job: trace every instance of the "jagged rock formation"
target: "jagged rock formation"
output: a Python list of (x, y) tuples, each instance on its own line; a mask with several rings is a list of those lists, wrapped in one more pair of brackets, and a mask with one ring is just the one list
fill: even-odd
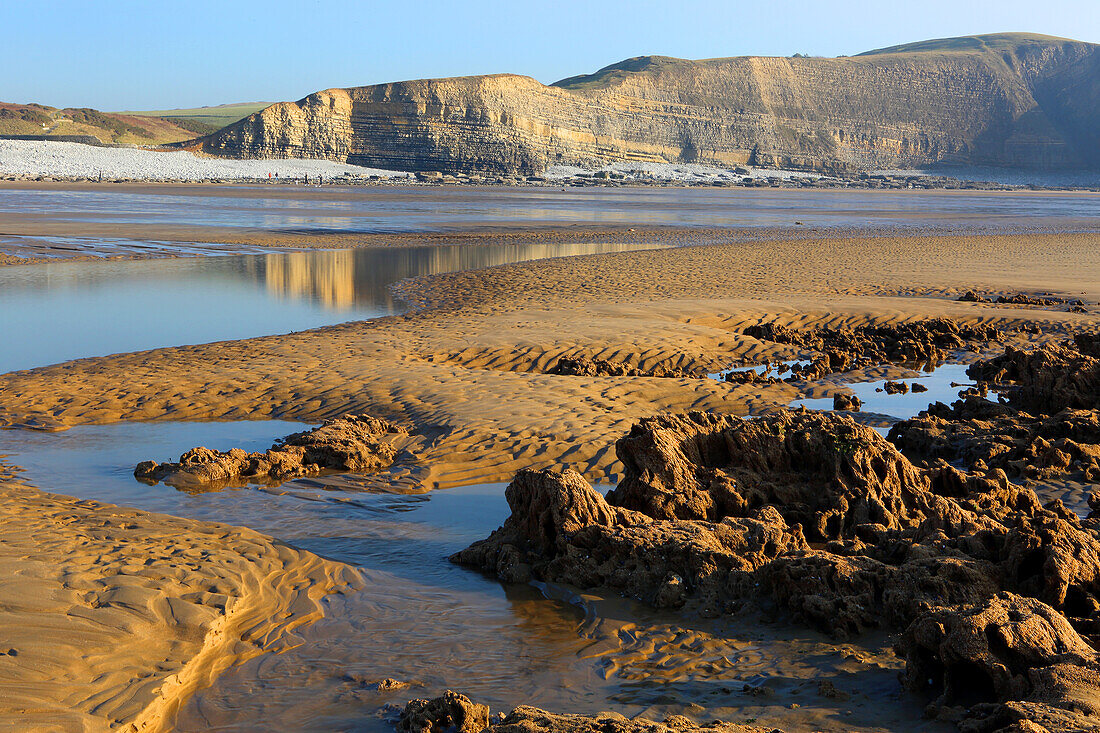
[(670, 716), (661, 723), (639, 718), (629, 719), (618, 713), (605, 712), (594, 715), (554, 714), (531, 706), (519, 706), (506, 715), (501, 713), (490, 716), (488, 707), (471, 701), (466, 696), (447, 690), (442, 696), (429, 700), (421, 699), (410, 701), (398, 717), (396, 728), (402, 733), (522, 733), (703, 733), (783, 733), (777, 729), (715, 721), (702, 726), (682, 716)]
[(1094, 123), (1100, 105), (1100, 46), (1044, 36), (1003, 34), (914, 44), (847, 58), (804, 58), (737, 57), (696, 61), (654, 56), (634, 58), (547, 86), (533, 79), (509, 74), (410, 81), (317, 92), (295, 103), (278, 103), (203, 140), (206, 152), (237, 157), (320, 158), (382, 168), (417, 171), (535, 173), (557, 163), (592, 167), (614, 161), (693, 162), (730, 166), (748, 164), (822, 170), (923, 166), (937, 162), (1041, 168), (1100, 168), (1100, 136)]
[(645, 419), (615, 446), (625, 468), (623, 481), (605, 499), (575, 472), (521, 471), (505, 492), (513, 515), (489, 537), (454, 555), (454, 561), (479, 567), (513, 583), (536, 579), (612, 589), (662, 608), (689, 608), (706, 616), (728, 613), (766, 599), (800, 620), (842, 638), (879, 625), (903, 627), (930, 607), (974, 604), (1002, 589), (1044, 601), (1067, 618), (1082, 634), (1100, 633), (1100, 538), (1091, 520), (1081, 520), (1057, 501), (1042, 505), (1032, 490), (1009, 483), (1002, 470), (967, 475), (947, 465), (919, 469), (876, 432), (838, 413), (783, 411), (753, 420), (698, 412)]
[[(939, 461), (961, 462), (977, 470), (1001, 469), (1010, 475), (1032, 479), (1071, 478), (1093, 482), (1100, 481), (1100, 342), (1095, 335), (1084, 333), (1062, 344), (1049, 344), (1030, 352), (1008, 347), (1004, 354), (970, 365), (968, 375), (978, 380), (978, 386), (963, 393), (965, 397), (949, 406), (936, 402), (913, 419), (900, 422), (892, 428), (888, 438), (912, 459), (931, 465)], [(992, 387), (1006, 404), (992, 402), (984, 398)]]
[(407, 433), (404, 429), (377, 418), (366, 416), (347, 415), (341, 418), (329, 420), (317, 428), (289, 435), (278, 441), (266, 452), (248, 452), (238, 448), (223, 452), (204, 447), (196, 447), (184, 453), (179, 462), (159, 464), (155, 461), (144, 461), (135, 466), (135, 477), (147, 481), (159, 481), (182, 488), (219, 488), (239, 482), (266, 481), (279, 482), (328, 470), (365, 472), (381, 469), (391, 464), (397, 452), (390, 440), (393, 436)]
[(909, 689), (933, 696), (928, 712), (942, 719), (960, 722), (960, 728), (969, 731), (1035, 732), (1042, 731), (1100, 731), (1100, 657), (1061, 615), (1043, 602), (1003, 592), (972, 606), (929, 610), (908, 627), (896, 647), (896, 652), (907, 661), (904, 682)]
[(555, 375), (599, 377), (616, 376), (680, 378), (699, 376), (674, 367), (668, 368), (658, 366), (652, 369), (642, 369), (626, 363), (580, 357), (562, 357), (547, 373)]

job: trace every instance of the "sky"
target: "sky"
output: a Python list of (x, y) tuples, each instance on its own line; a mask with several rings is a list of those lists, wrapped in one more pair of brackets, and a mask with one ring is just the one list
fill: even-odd
[(1100, 19), (1095, 0), (907, 0), (817, 0), (679, 0), (499, 2), (487, 0), (356, 2), (349, 0), (193, 0), (169, 3), (158, 0), (0, 0), (0, 102), (37, 102), (57, 107), (92, 107), (108, 111), (177, 108), (237, 102), (297, 100), (316, 90), (417, 78), (507, 72), (529, 75), (545, 83), (592, 71), (632, 56), (655, 54), (691, 58), (749, 55), (845, 55), (923, 39), (994, 32), (1027, 31), (1100, 43)]

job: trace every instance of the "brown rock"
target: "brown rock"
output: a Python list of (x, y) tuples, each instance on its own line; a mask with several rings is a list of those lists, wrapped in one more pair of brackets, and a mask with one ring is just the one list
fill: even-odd
[(667, 368), (661, 367), (645, 370), (628, 364), (598, 359), (562, 357), (547, 373), (558, 375), (599, 377), (614, 376), (661, 377), (678, 378), (695, 376), (677, 368)]
[(374, 417), (348, 415), (341, 418), (327, 421), (318, 428), (290, 435), (276, 442), (269, 451), (251, 453), (238, 449), (222, 452), (203, 447), (193, 448), (182, 455), (178, 463), (159, 464), (154, 461), (139, 462), (134, 473), (137, 478), (149, 481), (160, 481), (181, 487), (222, 486), (235, 482), (262, 481), (282, 481), (327, 470), (366, 472), (390, 466), (397, 452), (388, 439), (406, 433), (404, 429)]
[(859, 412), (862, 406), (862, 402), (855, 395), (851, 395), (840, 393), (835, 393), (833, 400), (833, 411), (840, 411)]
[(976, 396), (969, 396), (948, 407), (938, 402), (914, 418), (900, 422), (891, 428), (888, 438), (913, 460), (929, 465), (939, 461), (1000, 469), (1011, 476), (1035, 479), (1068, 478), (1091, 481), (1100, 473), (1100, 410), (1064, 410), (1053, 415), (1036, 417), (1010, 406), (991, 402)]
[(1100, 633), (1100, 543), (1095, 532), (1056, 501), (1044, 507), (1031, 490), (1009, 483), (1003, 471), (968, 475), (946, 465), (918, 469), (877, 433), (841, 414), (786, 411), (752, 420), (697, 413), (645, 419), (616, 445), (625, 476), (606, 501), (575, 473), (521, 472), (507, 491), (513, 513), (500, 530), (452, 558), (517, 582), (532, 577), (588, 587), (609, 587), (657, 606), (690, 607), (705, 615), (724, 614), (767, 597), (796, 618), (835, 635), (849, 636), (875, 625), (903, 626), (929, 607), (975, 603), (1003, 589), (1038, 598), (1065, 614), (1085, 633)]
[(1008, 347), (1002, 356), (971, 365), (966, 373), (974, 379), (996, 386), (1007, 398), (1011, 405), (1034, 414), (1053, 414), (1065, 409), (1100, 409), (1100, 354), (1096, 350), (1094, 337), (1085, 335), (1059, 345), (1050, 345), (1028, 352)]
[(407, 705), (398, 725), (398, 730), (409, 733), (444, 733), (451, 730), (460, 733), (578, 733), (702, 733), (782, 733), (779, 729), (734, 724), (715, 721), (702, 726), (683, 716), (670, 716), (662, 723), (639, 718), (629, 719), (618, 713), (604, 712), (593, 715), (558, 714), (528, 706), (519, 706), (506, 715), (496, 715), (490, 719), (487, 706), (473, 704), (464, 696), (448, 691), (443, 696), (432, 700), (414, 700)]
[(489, 727), (489, 706), (471, 702), (466, 696), (448, 690), (441, 696), (430, 700), (420, 699), (409, 701), (400, 717), (396, 728), (404, 733), (480, 733)]
[[(965, 719), (963, 730), (1100, 730), (1100, 662), (1094, 649), (1081, 638), (1061, 614), (1038, 600), (1001, 592), (983, 602), (968, 606), (933, 609), (921, 615), (906, 629), (895, 650), (907, 660), (904, 682), (909, 689), (934, 696), (929, 711), (950, 720)], [(1027, 728), (1027, 721), (1042, 728)], [(1058, 721), (1057, 727), (1047, 727), (1051, 721)]]

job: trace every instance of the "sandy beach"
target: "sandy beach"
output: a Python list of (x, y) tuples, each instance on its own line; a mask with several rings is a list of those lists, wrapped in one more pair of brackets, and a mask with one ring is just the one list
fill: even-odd
[[(1039, 330), (1012, 332), (1009, 343), (1033, 345), (1100, 325), (1100, 235), (1085, 233), (950, 235), (894, 232), (763, 234), (725, 230), (582, 228), (492, 233), (493, 240), (640, 239), (698, 246), (552, 259), (415, 279), (399, 284), (397, 293), (413, 307), (405, 314), (291, 334), (79, 360), (0, 376), (0, 425), (50, 430), (127, 421), (212, 421), (282, 419), (312, 423), (350, 413), (370, 414), (403, 426), (412, 433), (404, 454), (382, 478), (415, 490), (508, 480), (521, 468), (575, 469), (592, 481), (616, 481), (623, 473), (612, 446), (638, 420), (661, 413), (699, 410), (735, 415), (757, 413), (798, 396), (790, 384), (750, 385), (695, 378), (561, 376), (547, 373), (563, 356), (601, 359), (649, 370), (660, 367), (703, 373), (791, 356), (793, 350), (740, 333), (747, 326), (768, 321), (801, 328), (897, 323), (935, 317), (1008, 329), (1035, 323)], [(322, 596), (357, 586), (357, 571), (245, 529), (186, 520), (66, 498), (66, 486), (28, 487), (11, 470), (2, 479), (5, 521), (0, 529), (0, 627), (0, 685), (11, 691), (0, 705), (0, 720), (27, 730), (166, 730), (182, 702), (232, 664), (295, 644), (295, 629), (320, 617)], [(396, 237), (217, 231), (212, 238), (228, 244), (329, 247), (394, 243)], [(997, 294), (1048, 292), (1089, 302), (1085, 312), (957, 301), (968, 290)], [(6, 234), (50, 234), (65, 227), (18, 217), (4, 223)], [(485, 239), (475, 232), (401, 235), (397, 243)], [(124, 235), (171, 239), (155, 226), (133, 224)], [(820, 722), (809, 713), (789, 731), (814, 729)], [(90, 238), (109, 224), (86, 226)]]

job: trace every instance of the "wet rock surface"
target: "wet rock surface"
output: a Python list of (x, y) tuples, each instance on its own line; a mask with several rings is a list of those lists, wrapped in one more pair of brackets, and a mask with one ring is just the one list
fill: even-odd
[(657, 368), (646, 370), (625, 363), (596, 359), (563, 357), (547, 373), (557, 375), (598, 377), (615, 376), (648, 377), (664, 377), (677, 378), (699, 376), (677, 368)]
[(833, 399), (833, 410), (838, 411), (859, 412), (862, 406), (862, 402), (857, 396), (840, 393), (835, 393)]
[(237, 448), (226, 452), (201, 447), (193, 448), (182, 455), (180, 461), (160, 464), (154, 461), (145, 461), (137, 465), (133, 474), (141, 480), (160, 481), (182, 487), (226, 486), (236, 482), (261, 481), (282, 481), (327, 470), (367, 472), (388, 467), (398, 452), (389, 440), (406, 433), (405, 429), (380, 419), (367, 416), (347, 415), (326, 422), (318, 428), (290, 435), (278, 441), (266, 452), (248, 452)]
[(877, 625), (906, 630), (896, 650), (907, 660), (907, 686), (936, 699), (928, 711), (969, 731), (1090, 730), (1100, 682), (1094, 647), (1100, 637), (1100, 522), (1080, 519), (1056, 500), (1043, 505), (1031, 489), (1011, 483), (1000, 468), (965, 473), (944, 463), (917, 467), (878, 433), (841, 414), (786, 410), (753, 420), (702, 413), (662, 416), (641, 421), (616, 446), (625, 477), (605, 498), (574, 472), (521, 471), (506, 491), (512, 515), (493, 535), (454, 555), (452, 560), (484, 569), (509, 582), (537, 580), (611, 589), (659, 607), (712, 616), (756, 608), (788, 615), (835, 637), (851, 637)]
[[(939, 461), (969, 466), (980, 471), (998, 467), (1012, 477), (1041, 480), (1061, 477), (1100, 483), (1100, 342), (1091, 334), (1078, 334), (1074, 340), (1029, 351), (1008, 347), (1003, 355), (971, 365), (967, 374), (979, 381), (977, 386), (963, 393), (963, 398), (949, 407), (938, 402), (912, 419), (893, 426), (888, 437), (911, 458), (926, 465)], [(999, 392), (1002, 402), (996, 403), (984, 398), (991, 389)]]
[(885, 363), (939, 363), (945, 361), (951, 351), (977, 348), (979, 344), (1003, 341), (1003, 333), (994, 327), (966, 325), (947, 318), (938, 318), (907, 323), (835, 329), (827, 328), (796, 330), (771, 322), (748, 327), (743, 330), (744, 335), (764, 341), (786, 344), (817, 353), (810, 363), (793, 365), (787, 381), (814, 380), (827, 375)]
[(970, 606), (929, 610), (911, 623), (898, 642), (896, 652), (907, 660), (903, 683), (911, 690), (932, 696), (927, 712), (943, 719), (958, 722), (961, 729), (969, 731), (1100, 731), (1100, 656), (1056, 610), (1038, 600), (1007, 593), (1000, 593)]
[(1044, 600), (1090, 634), (1100, 617), (1100, 542), (1094, 529), (1056, 501), (1043, 506), (1032, 490), (1009, 483), (1003, 471), (965, 474), (949, 466), (918, 468), (876, 432), (838, 414), (787, 411), (754, 420), (697, 413), (645, 419), (616, 445), (626, 478), (605, 499), (575, 473), (521, 472), (506, 493), (513, 515), (488, 538), (453, 556), (453, 560), (485, 569), (512, 583), (534, 579), (613, 589), (660, 607), (682, 608), (705, 615), (729, 613), (763, 601), (827, 633), (844, 638), (878, 625), (902, 627), (930, 607), (977, 602), (1003, 589)]
[(507, 714), (490, 715), (488, 707), (472, 702), (465, 696), (448, 690), (440, 697), (429, 700), (412, 700), (400, 715), (397, 729), (403, 733), (508, 733), (692, 733), (703, 730), (718, 733), (783, 733), (777, 729), (715, 721), (704, 725), (700, 725), (683, 716), (670, 716), (661, 723), (644, 719), (629, 719), (618, 713), (604, 712), (593, 715), (557, 714), (529, 706), (519, 706)]
[(489, 706), (471, 702), (466, 696), (448, 690), (442, 696), (431, 699), (416, 699), (409, 702), (401, 713), (396, 728), (404, 733), (479, 733), (489, 727)]

